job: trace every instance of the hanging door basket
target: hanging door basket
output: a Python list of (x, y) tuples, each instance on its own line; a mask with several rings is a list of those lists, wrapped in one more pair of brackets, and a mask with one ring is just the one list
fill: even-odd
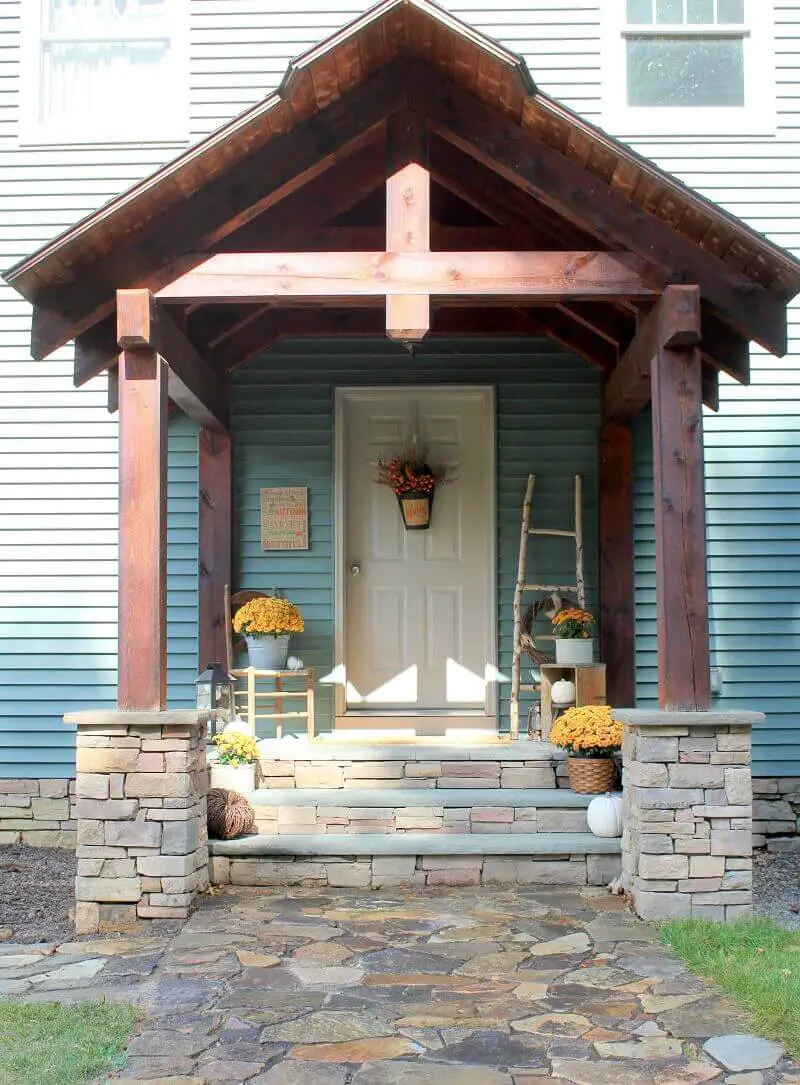
[(422, 493), (416, 494), (412, 493), (396, 494), (403, 521), (406, 530), (426, 530), (430, 527), (434, 494), (432, 490), (430, 493)]
[(604, 793), (611, 790), (614, 777), (614, 764), (612, 758), (589, 758), (568, 756), (567, 762), (570, 786), (573, 791), (580, 794), (595, 794)]

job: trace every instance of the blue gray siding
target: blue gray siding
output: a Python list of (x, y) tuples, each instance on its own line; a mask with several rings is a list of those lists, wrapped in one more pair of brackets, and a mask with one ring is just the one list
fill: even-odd
[[(117, 662), (116, 587), (117, 484), (116, 427), (109, 426), (108, 448), (81, 451), (87, 441), (67, 419), (55, 429), (53, 454), (40, 446), (34, 453), (5, 426), (0, 433), (0, 512), (4, 529), (0, 535), (0, 557), (14, 563), (16, 575), (3, 577), (0, 604), (0, 778), (67, 777), (74, 775), (74, 736), (61, 720), (64, 713), (81, 709), (109, 707), (116, 705)], [(170, 704), (177, 707), (193, 705), (197, 658), (197, 614), (198, 462), (196, 426), (183, 416), (174, 417), (169, 430), (168, 521), (168, 689)], [(94, 511), (82, 517), (81, 529), (71, 523), (76, 492)]]
[[(512, 635), (512, 602), (518, 555), (521, 506), (528, 472), (537, 473), (533, 513), (538, 526), (572, 526), (574, 474), (584, 475), (588, 586), (592, 603), (596, 589), (596, 445), (599, 386), (597, 372), (550, 343), (533, 340), (436, 343), (424, 344), (412, 359), (403, 348), (383, 340), (357, 344), (298, 341), (235, 373), (233, 408), (237, 521), (236, 580), (238, 587), (267, 589), (277, 585), (299, 604), (306, 620), (306, 633), (293, 639), (293, 648), (323, 676), (333, 667), (333, 403), (335, 386), (489, 384), (496, 387), (499, 665), (502, 673), (510, 674)], [(277, 485), (308, 485), (310, 509), (310, 548), (308, 552), (263, 552), (260, 547), (259, 489)], [(574, 550), (566, 543), (539, 539), (530, 546), (537, 578), (567, 583), (574, 578)], [(320, 688), (319, 721), (322, 727), (331, 725), (331, 690)], [(501, 722), (507, 728), (508, 685), (501, 685)]]

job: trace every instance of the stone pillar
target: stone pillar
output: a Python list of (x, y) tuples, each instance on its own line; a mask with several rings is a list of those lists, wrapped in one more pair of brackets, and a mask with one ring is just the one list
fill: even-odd
[(205, 714), (189, 710), (157, 712), (135, 711), (90, 712), (68, 715), (64, 721), (77, 725), (77, 832), (76, 931), (80, 933), (128, 929), (141, 920), (160, 918), (186, 919), (194, 898), (208, 887), (206, 724)]
[(728, 920), (752, 913), (752, 832), (751, 727), (764, 720), (763, 714), (752, 712), (686, 712), (615, 710), (615, 717), (624, 722), (623, 751), (624, 820), (622, 847), (623, 886), (631, 893), (635, 912), (644, 919), (688, 917)]

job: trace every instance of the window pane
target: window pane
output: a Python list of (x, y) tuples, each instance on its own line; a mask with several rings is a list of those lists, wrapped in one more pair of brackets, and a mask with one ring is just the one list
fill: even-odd
[(681, 25), (683, 22), (683, 0), (656, 0), (656, 22), (660, 24), (676, 24)]
[(717, 20), (719, 23), (736, 24), (744, 24), (744, 0), (718, 0), (718, 16)]
[(714, 0), (687, 0), (687, 22), (690, 24), (713, 24), (714, 20)]
[(634, 37), (627, 38), (628, 103), (632, 106), (677, 107), (740, 107), (744, 105), (744, 82), (743, 43), (741, 39), (719, 38)]
[(652, 0), (627, 0), (627, 20), (629, 24), (652, 24)]

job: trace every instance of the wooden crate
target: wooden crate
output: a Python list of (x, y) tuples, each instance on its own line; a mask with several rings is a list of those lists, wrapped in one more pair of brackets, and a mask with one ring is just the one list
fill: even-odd
[(540, 666), (541, 680), (541, 731), (543, 741), (548, 739), (553, 720), (552, 685), (563, 678), (575, 682), (575, 702), (577, 706), (601, 705), (606, 703), (606, 664), (596, 664), (580, 666), (568, 666), (557, 664), (544, 664)]
[[(275, 737), (282, 738), (284, 720), (305, 719), (308, 739), (315, 738), (314, 699), (314, 668), (273, 671), (248, 667), (231, 670), (231, 674), (235, 678), (234, 701), (237, 713), (247, 720), (252, 734), (256, 735), (259, 721), (266, 720), (275, 722)], [(300, 704), (297, 709), (292, 708), (299, 700)]]

